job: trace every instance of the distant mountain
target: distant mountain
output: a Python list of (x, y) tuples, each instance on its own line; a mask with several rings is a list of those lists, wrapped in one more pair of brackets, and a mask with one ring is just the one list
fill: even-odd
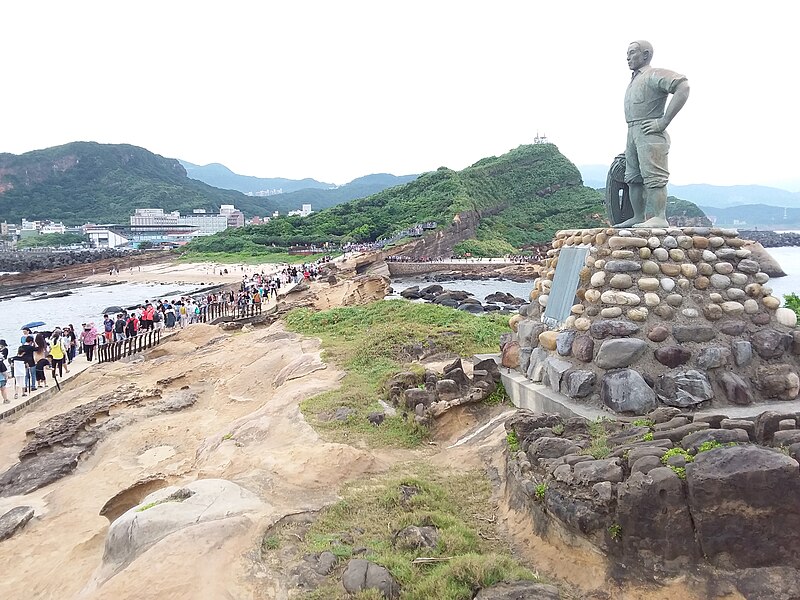
[(739, 205), (748, 205), (759, 204), (778, 207), (800, 208), (800, 193), (795, 193), (776, 188), (757, 185), (718, 186), (706, 184), (695, 184), (691, 185), (669, 185), (670, 193), (705, 207), (727, 208)]
[(218, 188), (238, 191), (247, 194), (280, 190), (284, 193), (310, 188), (322, 189), (333, 188), (333, 184), (325, 183), (309, 178), (297, 180), (282, 178), (262, 178), (237, 174), (222, 164), (216, 163), (200, 166), (181, 160), (180, 162), (186, 170), (188, 177)]
[[(726, 208), (739, 205), (751, 205), (760, 204), (777, 207), (800, 208), (800, 193), (788, 191), (780, 188), (760, 185), (745, 185), (721, 186), (706, 184), (674, 185), (670, 184), (668, 188), (669, 194), (688, 200), (702, 207), (709, 207)], [(605, 187), (607, 174), (609, 166), (597, 165), (584, 165), (579, 167), (585, 185), (596, 189)], [(788, 185), (800, 186), (800, 181), (787, 182)]]
[(0, 220), (19, 223), (22, 218), (63, 220), (65, 224), (76, 225), (88, 222), (103, 223), (127, 223), (135, 208), (153, 207), (190, 213), (196, 208), (218, 211), (221, 204), (234, 204), (247, 215), (271, 213), (269, 199), (246, 196), (237, 191), (219, 189), (188, 177), (179, 161), (154, 154), (143, 148), (125, 144), (101, 144), (93, 142), (74, 142), (64, 145), (15, 155), (6, 153), (0, 155)]
[(762, 204), (748, 204), (724, 208), (716, 207), (702, 207), (705, 212), (717, 225), (751, 229), (751, 228), (776, 229), (800, 229), (800, 208), (789, 208), (769, 206)]
[(292, 192), (270, 196), (269, 200), (275, 203), (276, 209), (283, 213), (293, 210), (300, 209), (302, 204), (310, 203), (315, 212), (327, 208), (352, 200), (369, 196), (388, 188), (407, 183), (416, 179), (418, 175), (395, 176), (390, 174), (383, 173), (369, 175), (358, 178), (344, 185), (330, 189), (303, 189)]
[(596, 189), (605, 188), (608, 171), (609, 171), (610, 163), (607, 165), (582, 165), (578, 167), (585, 185)]

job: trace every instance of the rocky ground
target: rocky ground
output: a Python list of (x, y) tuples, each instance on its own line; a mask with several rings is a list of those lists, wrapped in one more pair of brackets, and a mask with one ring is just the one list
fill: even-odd
[[(723, 586), (710, 593), (685, 573), (674, 576), (671, 539), (651, 541), (637, 511), (619, 512), (625, 497), (647, 499), (634, 485), (667, 469), (668, 498), (677, 498), (681, 467), (689, 487), (718, 452), (757, 452), (776, 479), (748, 478), (755, 496), (791, 499), (797, 477), (795, 460), (773, 448), (777, 442), (796, 453), (786, 419), (767, 419), (752, 426), (698, 421), (682, 414), (648, 415), (648, 423), (597, 424), (518, 416), (508, 424), (519, 446), (509, 453), (505, 420), (514, 413), (509, 406), (481, 404), (498, 389), (496, 368), (467, 361), (422, 362), (386, 389), (387, 410), (406, 411), (430, 426), (431, 439), (411, 448), (369, 445), (342, 421), (337, 443), (311, 428), (300, 410), (301, 401), (341, 386), (345, 373), (324, 359), (319, 341), (289, 332), (277, 317), (292, 305), (320, 308), (381, 299), (389, 280), (377, 274), (357, 275), (338, 265), (328, 269), (319, 283), (297, 287), (273, 317), (240, 329), (197, 325), (175, 334), (154, 349), (124, 361), (94, 366), (70, 381), (59, 394), (0, 423), (0, 564), (8, 565), (0, 579), (0, 598), (234, 598), (238, 599), (339, 598), (441, 598), (441, 592), (411, 594), (399, 584), (416, 574), (429, 575), (428, 590), (440, 590), (441, 581), (488, 581), (460, 597), (487, 600), (643, 600), (760, 599), (765, 597)], [(564, 522), (593, 537), (581, 546), (567, 528), (552, 536), (537, 528), (538, 484), (548, 505), (564, 507)], [(779, 517), (765, 511), (764, 529), (779, 541), (754, 545), (766, 556), (795, 556), (792, 525), (781, 532)], [(627, 578), (630, 555), (640, 552), (644, 561), (660, 552), (666, 556), (666, 576), (658, 580)], [(715, 537), (738, 551), (727, 554), (701, 541), (685, 542), (691, 557), (700, 543), (712, 561), (737, 560), (744, 541)], [(710, 510), (692, 525), (699, 532), (725, 532), (727, 513)], [(650, 433), (655, 440), (636, 462), (633, 438)], [(694, 457), (703, 441), (738, 444)], [(561, 491), (569, 489), (587, 504), (570, 508)], [(685, 510), (709, 500), (698, 493), (683, 499)], [(785, 492), (763, 490), (765, 481), (779, 481)], [(670, 445), (686, 449), (662, 462)], [(519, 582), (493, 584), (511, 572)], [(337, 510), (356, 520), (331, 521)], [(624, 540), (624, 552), (615, 550), (618, 539)], [(687, 444), (687, 426), (696, 444)], [(373, 493), (352, 496), (352, 489)], [(347, 529), (330, 529), (342, 521)]]
[(520, 411), (506, 422), (509, 450), (507, 495), (510, 506), (524, 514), (541, 538), (555, 537), (575, 549), (591, 547), (600, 551), (614, 580), (636, 579), (666, 582), (690, 578), (705, 598), (729, 597), (736, 592), (749, 599), (793, 600), (800, 585), (800, 557), (797, 547), (800, 511), (794, 499), (800, 494), (800, 433), (797, 413), (765, 412), (752, 421), (728, 419), (724, 414), (696, 418), (675, 408), (659, 408), (641, 419), (587, 421), (579, 418), (566, 419), (557, 415)]

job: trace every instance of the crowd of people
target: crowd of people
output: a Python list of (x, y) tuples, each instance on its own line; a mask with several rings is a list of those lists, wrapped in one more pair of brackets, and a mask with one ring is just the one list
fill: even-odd
[(204, 315), (210, 305), (221, 303), (238, 307), (263, 304), (277, 298), (282, 286), (317, 277), (319, 265), (331, 261), (329, 256), (312, 263), (286, 267), (277, 273), (269, 274), (262, 272), (243, 275), (238, 292), (233, 289), (199, 296), (185, 296), (172, 300), (145, 300), (138, 308), (104, 314), (99, 328), (94, 322), (82, 323), (79, 330), (71, 324), (46, 332), (34, 332), (28, 328), (23, 328), (16, 354), (11, 353), (6, 340), (0, 339), (0, 393), (4, 403), (10, 403), (8, 384), (13, 382), (15, 399), (33, 392), (40, 386), (47, 387), (46, 373), (50, 370), (53, 381), (69, 372), (69, 366), (81, 352), (89, 363), (93, 360), (98, 346), (128, 339), (150, 330), (172, 330), (185, 328), (192, 324), (205, 321)]
[(69, 325), (47, 333), (41, 332), (35, 334), (28, 328), (23, 329), (20, 344), (15, 355), (9, 357), (9, 348), (5, 339), (0, 339), (0, 393), (4, 403), (10, 403), (8, 384), (10, 380), (14, 382), (14, 398), (27, 395), (39, 386), (47, 387), (46, 370), (52, 370), (54, 379), (57, 370), (60, 377), (69, 372), (67, 364), (74, 359), (78, 342), (73, 326)]

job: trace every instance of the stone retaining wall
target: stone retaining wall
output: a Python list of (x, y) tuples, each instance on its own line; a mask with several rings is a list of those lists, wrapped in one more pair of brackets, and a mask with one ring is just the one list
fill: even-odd
[[(658, 229), (597, 229), (558, 231), (541, 276), (535, 283), (529, 300), (510, 321), (515, 334), (503, 342), (503, 364), (567, 396), (623, 413), (644, 414), (662, 404), (682, 408), (743, 405), (775, 399), (794, 400), (800, 392), (799, 362), (800, 332), (795, 330), (797, 316), (789, 309), (783, 308), (768, 286), (768, 280), (735, 230), (698, 227)], [(556, 330), (549, 330), (540, 320), (546, 307), (562, 247), (589, 246), (570, 317)]]

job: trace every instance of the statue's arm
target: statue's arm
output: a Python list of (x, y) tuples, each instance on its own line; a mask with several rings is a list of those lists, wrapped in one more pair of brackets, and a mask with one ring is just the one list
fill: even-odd
[(661, 132), (667, 129), (671, 122), (688, 100), (690, 89), (688, 81), (683, 80), (677, 86), (665, 110), (664, 116), (658, 119), (643, 124), (642, 128), (644, 132), (648, 134)]

